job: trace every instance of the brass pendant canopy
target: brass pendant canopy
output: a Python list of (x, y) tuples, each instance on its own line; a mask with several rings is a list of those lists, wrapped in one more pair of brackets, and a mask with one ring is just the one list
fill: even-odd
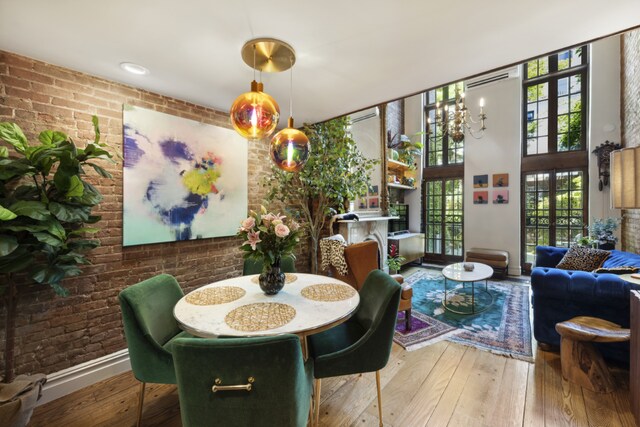
[(252, 68), (264, 72), (281, 72), (287, 70), (292, 67), (295, 62), (295, 51), (290, 45), (282, 41), (272, 38), (258, 38), (247, 41), (244, 45), (241, 52), (244, 62)]

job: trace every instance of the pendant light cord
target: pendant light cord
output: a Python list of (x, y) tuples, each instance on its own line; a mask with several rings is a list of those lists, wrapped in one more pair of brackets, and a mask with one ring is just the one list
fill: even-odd
[(254, 43), (253, 48), (253, 79), (255, 82), (256, 78), (256, 46)]
[(290, 71), (290, 117), (293, 117), (293, 104), (292, 100), (293, 96), (293, 57), (290, 57), (290, 64), (291, 62)]

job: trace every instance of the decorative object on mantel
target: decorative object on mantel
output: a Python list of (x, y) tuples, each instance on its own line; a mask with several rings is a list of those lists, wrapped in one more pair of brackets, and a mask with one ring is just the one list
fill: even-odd
[(280, 269), (281, 258), (285, 256), (294, 256), (293, 252), (299, 241), (299, 224), (283, 215), (270, 213), (262, 205), (260, 212), (251, 211), (249, 217), (243, 220), (237, 234), (244, 241), (240, 248), (245, 252), (244, 259), (250, 258), (261, 261), (264, 266), (264, 270), (259, 277), (259, 284), (264, 293), (268, 295), (276, 295), (285, 285), (285, 274)]
[[(451, 112), (446, 104), (442, 110), (438, 101), (436, 104), (436, 126), (442, 130), (440, 136), (434, 138), (430, 137), (433, 140), (442, 139), (446, 134), (455, 142), (461, 142), (464, 138), (465, 132), (468, 131), (471, 136), (476, 139), (480, 139), (484, 135), (486, 115), (484, 111), (484, 98), (481, 98), (479, 102), (480, 110), (477, 121), (472, 118), (465, 103), (465, 93), (456, 88), (454, 110)], [(430, 118), (427, 118), (427, 135), (431, 134), (430, 124), (431, 126)], [(478, 129), (474, 130), (472, 125), (479, 125)]]
[(611, 207), (618, 209), (636, 209), (640, 208), (640, 146), (635, 147), (625, 148), (611, 152)]
[(112, 159), (105, 143), (100, 142), (98, 120), (96, 116), (92, 118), (95, 134), (94, 141), (86, 143), (83, 148), (78, 147), (70, 137), (59, 131), (45, 130), (38, 135), (39, 143), (29, 142), (20, 128), (14, 123), (0, 123), (0, 139), (12, 147), (11, 151), (5, 145), (0, 145), (0, 259), (0, 294), (4, 295), (6, 315), (5, 334), (5, 363), (4, 382), (11, 382), (14, 378), (15, 321), (17, 314), (19, 290), (15, 274), (21, 274), (20, 283), (27, 285), (30, 281), (49, 286), (59, 295), (66, 296), (69, 292), (61, 285), (64, 278), (78, 275), (82, 272), (79, 266), (90, 263), (84, 253), (100, 245), (100, 241), (87, 238), (100, 229), (85, 225), (97, 223), (101, 218), (92, 214), (92, 209), (102, 201), (102, 196), (96, 187), (85, 181), (85, 171), (92, 169), (103, 178), (111, 179), (111, 174), (99, 165), (99, 161)]
[(255, 81), (255, 70), (262, 72), (279, 72), (284, 71), (292, 67), (295, 60), (294, 49), (286, 43), (272, 38), (256, 38), (245, 43), (241, 52), (244, 62), (254, 70), (254, 78), (251, 84), (251, 91), (242, 94), (233, 103), (230, 112), (231, 122), (235, 130), (243, 137), (254, 141), (269, 137), (275, 130), (279, 121), (280, 109), (275, 100), (269, 95), (263, 92), (263, 84)]
[(272, 174), (264, 178), (262, 182), (267, 188), (267, 200), (279, 200), (298, 214), (310, 240), (311, 272), (315, 274), (318, 270), (318, 244), (321, 233), (332, 214), (329, 208), (333, 208), (342, 213), (348, 209), (349, 202), (366, 194), (370, 181), (371, 168), (379, 161), (364, 157), (347, 131), (349, 118), (345, 116), (303, 128), (313, 147), (309, 159), (303, 169), (297, 173), (285, 172), (272, 165)]
[(604, 187), (609, 185), (611, 152), (621, 149), (621, 145), (607, 140), (592, 151), (597, 157), (597, 161), (599, 172), (599, 186), (598, 184), (599, 191), (603, 191)]
[(290, 114), (287, 127), (279, 132), (271, 139), (270, 146), (270, 152), (271, 158), (276, 167), (288, 172), (297, 172), (301, 170), (308, 160), (310, 152), (310, 145), (309, 140), (303, 132), (294, 128), (293, 109), (293, 65), (294, 59), (292, 56), (291, 61), (290, 94)]
[(123, 109), (124, 136), (123, 201), (123, 246), (197, 239), (235, 235), (238, 223), (245, 217), (248, 206), (248, 142), (237, 135), (233, 130), (138, 107), (125, 105)]

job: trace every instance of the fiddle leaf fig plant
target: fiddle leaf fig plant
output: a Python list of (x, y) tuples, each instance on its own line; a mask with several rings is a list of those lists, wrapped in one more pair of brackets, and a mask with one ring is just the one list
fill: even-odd
[[(86, 256), (87, 251), (98, 246), (100, 241), (85, 237), (100, 230), (89, 225), (99, 221), (100, 217), (92, 214), (92, 209), (103, 200), (100, 192), (91, 184), (84, 180), (87, 170), (92, 169), (101, 177), (111, 178), (111, 174), (97, 163), (104, 161), (113, 161), (105, 143), (100, 142), (98, 119), (94, 115), (93, 122), (96, 137), (83, 148), (77, 146), (69, 136), (59, 131), (46, 130), (39, 133), (38, 142), (29, 142), (18, 124), (6, 122), (0, 123), (0, 140), (9, 145), (0, 145), (0, 293), (4, 294), (7, 310), (7, 341), (13, 338), (9, 331), (17, 302), (17, 288), (13, 277), (15, 273), (27, 274), (33, 281), (51, 286), (58, 295), (66, 296), (68, 292), (61, 283), (64, 278), (81, 274), (81, 265), (90, 263)], [(6, 357), (5, 380), (12, 377), (12, 360)], [(7, 342), (7, 351), (14, 344)]]

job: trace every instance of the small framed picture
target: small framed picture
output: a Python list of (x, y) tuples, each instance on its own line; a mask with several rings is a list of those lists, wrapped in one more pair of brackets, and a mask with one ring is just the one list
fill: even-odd
[(359, 197), (356, 201), (356, 205), (355, 205), (358, 210), (364, 210), (368, 209), (367, 203), (367, 199), (363, 197)]
[(494, 204), (508, 204), (509, 200), (509, 191), (507, 190), (494, 190), (492, 194), (493, 205)]
[(503, 173), (501, 174), (493, 174), (493, 187), (508, 187), (509, 185), (509, 174), (507, 173)]
[(368, 200), (368, 205), (369, 209), (378, 209), (379, 207), (379, 198), (377, 197), (370, 197)]
[(473, 194), (473, 203), (476, 204), (488, 204), (488, 191), (474, 191)]
[(488, 186), (488, 175), (484, 174), (486, 175), (475, 175), (473, 178), (473, 184), (474, 188), (487, 188)]
[(379, 186), (377, 185), (370, 185), (369, 188), (369, 196), (379, 196)]

